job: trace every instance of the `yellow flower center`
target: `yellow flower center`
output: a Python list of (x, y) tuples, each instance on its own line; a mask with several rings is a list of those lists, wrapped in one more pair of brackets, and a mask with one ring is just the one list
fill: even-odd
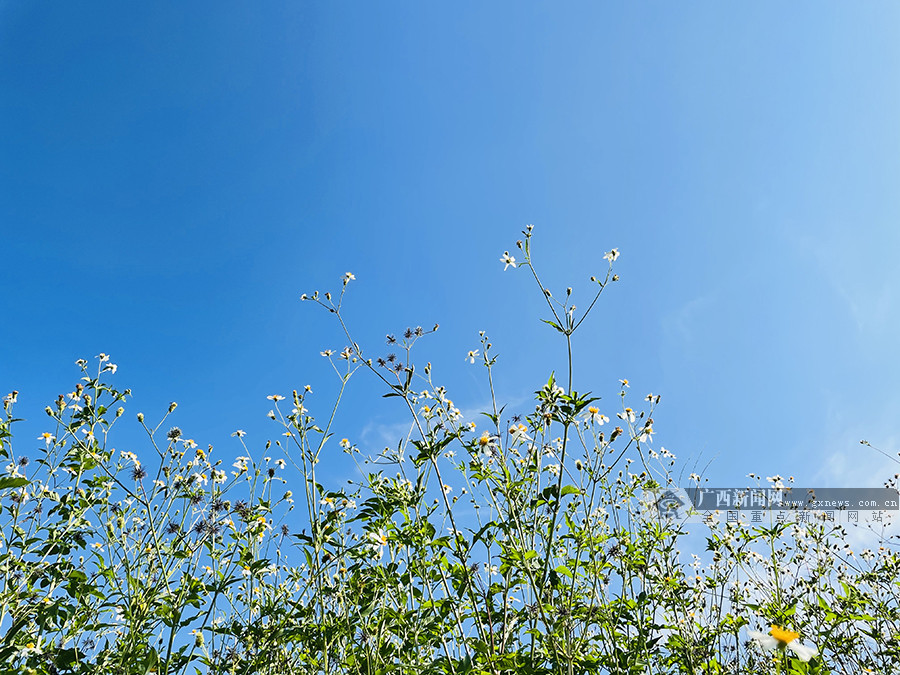
[(589, 414), (594, 415), (598, 414), (599, 412), (599, 408), (592, 406), (591, 405), (588, 409)]
[(486, 431), (479, 439), (478, 441), (480, 446), (484, 447), (485, 446), (489, 445), (491, 440), (490, 436)]
[(786, 645), (800, 637), (799, 633), (796, 633), (773, 625), (770, 631), (770, 635), (780, 642)]

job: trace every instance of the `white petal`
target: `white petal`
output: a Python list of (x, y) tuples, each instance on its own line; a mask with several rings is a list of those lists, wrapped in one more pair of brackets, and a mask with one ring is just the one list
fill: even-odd
[(807, 662), (812, 658), (818, 654), (816, 647), (808, 647), (798, 643), (797, 644), (796, 640), (789, 643), (788, 646), (797, 656), (802, 662)]
[(748, 636), (759, 644), (760, 647), (767, 651), (771, 651), (778, 647), (779, 642), (771, 635), (749, 630), (747, 630)]

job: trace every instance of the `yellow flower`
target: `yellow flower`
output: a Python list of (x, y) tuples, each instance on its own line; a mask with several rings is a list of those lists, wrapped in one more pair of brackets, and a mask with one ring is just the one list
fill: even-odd
[(815, 647), (808, 647), (800, 644), (796, 641), (800, 636), (798, 633), (773, 625), (768, 634), (748, 630), (748, 636), (767, 652), (777, 648), (781, 650), (788, 648), (792, 650), (802, 662), (807, 662), (819, 653)]

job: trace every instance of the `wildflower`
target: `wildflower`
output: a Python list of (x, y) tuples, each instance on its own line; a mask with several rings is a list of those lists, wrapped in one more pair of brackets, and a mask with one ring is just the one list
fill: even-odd
[(356, 279), (355, 275), (354, 274), (350, 272), (346, 272), (343, 277), (343, 282), (345, 285), (351, 281)]
[(373, 554), (379, 557), (383, 556), (383, 548), (388, 545), (389, 541), (387, 534), (383, 529), (380, 529), (376, 532), (369, 532), (367, 536), (370, 543), (371, 550)]
[(280, 395), (274, 394), (275, 395), (271, 395), (267, 396), (267, 399), (276, 402), (276, 403), (280, 401), (285, 400), (285, 397)]
[(214, 483), (221, 483), (225, 481), (227, 477), (225, 471), (217, 470), (212, 470), (212, 478)]
[(234, 475), (239, 475), (247, 471), (248, 471), (248, 465), (247, 463), (251, 461), (249, 457), (240, 456), (236, 458), (236, 461), (232, 464), (239, 471)]
[(479, 350), (469, 350), (465, 359), (471, 364), (474, 364), (476, 359), (479, 357)]
[(615, 261), (619, 257), (620, 253), (619, 253), (618, 249), (614, 248), (602, 257), (610, 262), (610, 263)]
[(628, 379), (621, 379), (619, 380), (624, 389), (630, 387)]
[(170, 429), (167, 434), (167, 439), (173, 442), (177, 441), (182, 435), (182, 431), (179, 427), (175, 426)]
[(638, 441), (643, 442), (652, 443), (652, 435), (655, 433), (653, 429), (651, 424), (648, 423), (643, 429)]
[(527, 427), (523, 424), (516, 425), (513, 425), (508, 429), (514, 443), (527, 442), (532, 440), (527, 434)]
[(608, 417), (600, 413), (599, 408), (590, 405), (587, 410), (583, 415), (584, 420), (588, 424), (594, 423), (600, 426), (610, 421)]
[(279, 469), (284, 469), (286, 465), (286, 463), (284, 459), (277, 459), (275, 462)]
[(122, 457), (122, 459), (126, 459), (130, 462), (134, 462), (135, 466), (140, 466), (141, 464), (136, 455), (132, 452), (128, 450), (123, 450), (119, 453)]
[(617, 413), (617, 417), (623, 420), (626, 420), (631, 423), (634, 423), (636, 418), (634, 411), (630, 408), (626, 408), (622, 413)]
[(503, 255), (500, 260), (500, 262), (505, 264), (504, 271), (506, 271), (509, 266), (516, 267), (516, 260), (514, 257), (510, 256), (508, 251), (505, 251)]
[(107, 354), (103, 353), (99, 353), (96, 358), (98, 358), (100, 361), (102, 363), (109, 360), (110, 357)]
[(560, 473), (560, 464), (551, 464), (546, 467), (549, 473), (554, 476), (558, 476)]
[(49, 448), (50, 444), (57, 438), (48, 432), (45, 432), (40, 435), (37, 440), (41, 440), (45, 442), (46, 446)]
[(334, 351), (330, 349), (326, 349), (326, 350), (320, 352), (320, 355), (327, 358), (334, 354)]
[(477, 441), (482, 458), (490, 463), (497, 457), (496, 448), (497, 450), (497, 445), (491, 434), (486, 431), (479, 437), (478, 441)]
[(239, 429), (232, 433), (232, 437), (236, 436), (240, 438), (244, 437), (247, 433), (243, 430)]
[(343, 349), (339, 355), (340, 358), (345, 360), (349, 360), (350, 359), (352, 355), (352, 351), (350, 347), (348, 346)]
[(800, 644), (796, 641), (800, 636), (799, 634), (773, 625), (770, 630), (769, 634), (747, 630), (748, 636), (766, 651), (770, 651), (776, 648), (783, 650), (786, 648), (790, 648), (802, 662), (807, 662), (819, 653), (815, 647), (808, 647)]
[(351, 444), (347, 438), (343, 438), (340, 442), (339, 444), (341, 448), (345, 450), (349, 450), (351, 448)]

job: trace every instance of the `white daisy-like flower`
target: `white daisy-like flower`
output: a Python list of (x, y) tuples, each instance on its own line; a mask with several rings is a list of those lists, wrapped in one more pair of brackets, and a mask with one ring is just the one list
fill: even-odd
[(625, 420), (631, 423), (635, 423), (636, 417), (634, 411), (630, 407), (625, 409), (622, 413), (617, 413), (617, 417), (623, 420)]
[(497, 445), (493, 436), (489, 432), (484, 431), (477, 441), (480, 454), (484, 460), (490, 463), (498, 457)]
[(387, 534), (382, 528), (375, 532), (369, 532), (367, 536), (373, 554), (380, 558), (383, 554), (383, 548), (388, 545), (389, 541)]
[(618, 249), (614, 248), (602, 257), (610, 262), (614, 262), (618, 258), (620, 254)]
[(527, 427), (523, 424), (518, 424), (510, 427), (509, 432), (513, 443), (528, 442), (532, 440), (527, 434)]
[(344, 284), (348, 283), (348, 282), (356, 279), (355, 275), (354, 274), (350, 272), (346, 272), (343, 277), (343, 280)]
[(476, 359), (479, 357), (479, 350), (469, 350), (465, 359), (471, 364), (474, 364)]
[(807, 662), (819, 653), (815, 647), (808, 647), (797, 642), (800, 635), (798, 633), (773, 625), (770, 630), (769, 634), (748, 630), (748, 636), (758, 644), (763, 650), (770, 651), (777, 649), (783, 650), (787, 648), (794, 652), (802, 662)]
[(274, 394), (275, 395), (271, 395), (267, 396), (267, 399), (276, 402), (276, 403), (280, 401), (285, 400), (285, 397), (280, 395)]
[(600, 413), (599, 408), (590, 405), (582, 416), (584, 420), (587, 424), (596, 424), (600, 426), (610, 421), (608, 417)]
[(506, 250), (500, 260), (500, 262), (505, 264), (504, 271), (506, 271), (510, 265), (514, 268), (517, 266), (515, 257), (511, 256)]
[(47, 447), (49, 448), (50, 444), (57, 438), (48, 432), (44, 432), (38, 438), (38, 440), (44, 441)]
[(237, 430), (231, 434), (232, 437), (236, 436), (240, 438), (244, 437), (247, 433), (243, 430), (239, 429), (240, 430)]

